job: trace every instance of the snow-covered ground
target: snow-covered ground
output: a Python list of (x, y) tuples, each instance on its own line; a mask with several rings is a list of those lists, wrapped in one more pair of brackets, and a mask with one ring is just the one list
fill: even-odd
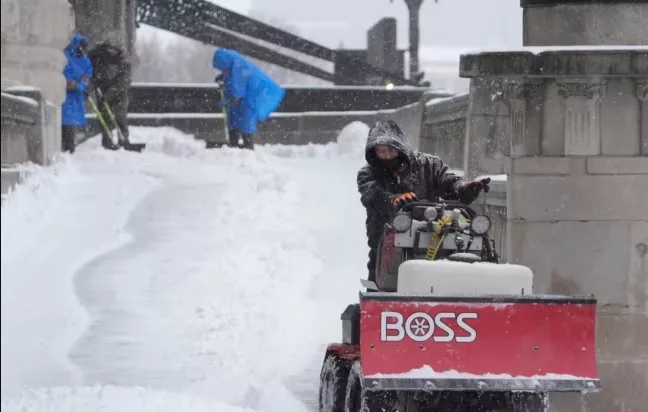
[(2, 207), (1, 278), (2, 412), (153, 412), (236, 411), (298, 412), (311, 410), (317, 400), (317, 387), (324, 344), (340, 338), (339, 315), (348, 303), (357, 299), (360, 278), (365, 276), (367, 247), (364, 231), (364, 213), (356, 191), (355, 175), (362, 162), (367, 126), (355, 123), (342, 133), (339, 144), (294, 148), (282, 146), (260, 147), (254, 152), (231, 149), (205, 150), (202, 143), (169, 128), (133, 128), (133, 139), (149, 142), (145, 153), (100, 151), (97, 138), (89, 140), (72, 156), (65, 155), (51, 168), (31, 170), (31, 178), (7, 197)]

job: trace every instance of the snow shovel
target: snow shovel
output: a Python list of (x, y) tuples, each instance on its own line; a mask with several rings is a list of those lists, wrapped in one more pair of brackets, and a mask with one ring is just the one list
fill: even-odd
[[(140, 152), (146, 147), (146, 143), (132, 143), (124, 136), (122, 131), (117, 122), (114, 114), (112, 110), (106, 101), (102, 99), (104, 108), (108, 114), (113, 126), (117, 129), (119, 145), (128, 151)], [(95, 102), (90, 98), (91, 103), (98, 117), (103, 124), (105, 129), (109, 135), (113, 135), (109, 128), (106, 124), (105, 119), (100, 115), (99, 111)], [(97, 88), (96, 90), (99, 96), (103, 96), (101, 90)]]
[[(227, 117), (227, 110), (225, 105), (221, 104), (221, 110), (223, 115), (224, 121), (224, 131), (226, 142), (222, 143), (214, 141), (206, 141), (206, 148), (219, 148), (228, 144), (229, 146), (230, 140)], [(225, 100), (223, 85), (218, 76), (215, 81), (219, 90), (220, 94), (221, 102)]]
[(99, 109), (98, 108), (96, 103), (92, 97), (88, 95), (88, 101), (89, 101), (94, 112), (103, 128), (106, 133), (110, 136), (112, 135), (112, 132), (110, 128), (106, 123), (106, 122)]

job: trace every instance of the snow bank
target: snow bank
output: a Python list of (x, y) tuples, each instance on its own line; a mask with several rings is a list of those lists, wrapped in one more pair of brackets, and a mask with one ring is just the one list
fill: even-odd
[(251, 411), (251, 409), (230, 406), (224, 403), (185, 394), (162, 391), (157, 391), (140, 387), (131, 388), (92, 386), (94, 387), (57, 387), (25, 391), (15, 398), (2, 397), (1, 406), (3, 412), (129, 412), (240, 412)]
[(326, 144), (317, 144), (309, 143), (305, 145), (283, 145), (275, 144), (259, 145), (257, 151), (279, 157), (286, 158), (330, 159), (336, 158), (351, 159), (364, 162), (364, 154), (366, 142), (369, 130), (369, 126), (360, 121), (353, 121), (344, 127), (337, 136), (336, 142), (330, 142)]
[(341, 156), (351, 158), (360, 159), (364, 160), (367, 137), (370, 129), (368, 125), (359, 121), (354, 121), (343, 128), (337, 138), (338, 152)]
[(337, 157), (337, 144), (334, 142), (330, 142), (325, 144), (317, 144), (309, 143), (305, 145), (293, 145), (271, 144), (258, 145), (255, 149), (262, 153), (283, 158), (310, 158), (308, 159), (324, 158), (329, 159)]
[(2, 411), (33, 411), (222, 411), (305, 412), (317, 399), (317, 384), (323, 349), (328, 342), (339, 339), (339, 310), (357, 298), (358, 278), (366, 274), (366, 243), (363, 211), (355, 186), (357, 160), (340, 157), (336, 144), (284, 149), (285, 157), (262, 145), (257, 151), (224, 148), (206, 151), (204, 143), (170, 128), (131, 128), (133, 142), (147, 142), (144, 153), (99, 150), (99, 136), (84, 142), (73, 156), (63, 155), (60, 162), (17, 188), (2, 209)]
[(60, 162), (48, 168), (32, 167), (30, 178), (6, 197), (2, 212), (2, 298), (1, 302), (2, 330), (2, 392), (10, 392), (25, 386), (78, 383), (79, 371), (66, 360), (67, 351), (83, 330), (88, 320), (74, 293), (73, 279), (76, 272), (87, 261), (109, 249), (128, 240), (122, 229), (132, 208), (154, 185), (150, 178), (140, 175), (134, 176), (126, 170), (96, 171), (90, 176), (67, 156), (62, 156)]

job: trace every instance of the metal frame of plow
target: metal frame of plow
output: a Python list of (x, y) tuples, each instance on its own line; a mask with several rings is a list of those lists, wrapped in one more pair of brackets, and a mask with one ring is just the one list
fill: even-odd
[(369, 391), (397, 390), (402, 391), (424, 391), (428, 392), (441, 391), (493, 391), (544, 392), (591, 392), (598, 391), (601, 387), (600, 380), (568, 380), (528, 379), (414, 379), (375, 378), (366, 378), (364, 387)]

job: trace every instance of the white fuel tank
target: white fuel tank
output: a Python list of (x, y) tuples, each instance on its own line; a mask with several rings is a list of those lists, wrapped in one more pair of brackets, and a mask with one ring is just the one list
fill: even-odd
[(430, 294), (436, 296), (515, 295), (524, 295), (532, 293), (533, 273), (528, 267), (511, 264), (499, 264), (479, 262), (475, 263), (468, 263), (443, 260), (436, 261), (418, 260), (409, 260), (399, 265), (397, 293), (422, 294)]

